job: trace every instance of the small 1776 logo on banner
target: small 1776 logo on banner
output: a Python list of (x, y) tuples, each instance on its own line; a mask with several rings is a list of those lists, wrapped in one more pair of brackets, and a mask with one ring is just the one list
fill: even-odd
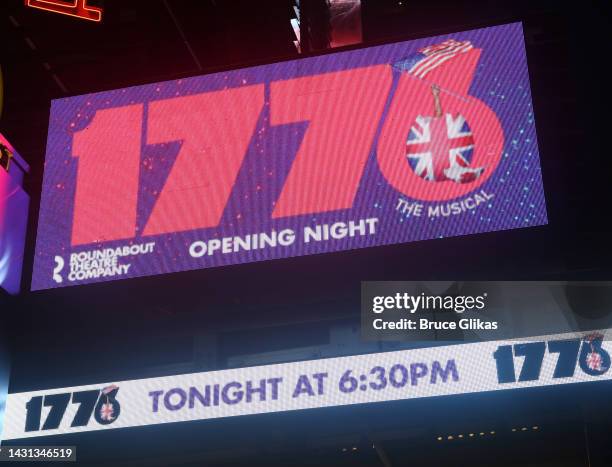
[[(101, 389), (95, 389), (72, 392), (48, 394), (32, 397), (25, 405), (26, 410), (25, 427), (25, 432), (41, 431), (59, 429), (63, 424), (70, 423), (70, 427), (82, 427), (93, 424), (92, 418), (98, 425), (109, 425), (116, 421), (121, 412), (121, 406), (116, 397), (120, 387), (112, 384)], [(67, 410), (71, 403), (77, 406), (77, 410)], [(72, 420), (64, 421), (67, 412)], [(49, 410), (43, 409), (49, 407)]]
[(91, 6), (89, 0), (75, 0), (71, 1), (61, 0), (25, 0), (25, 5), (29, 7), (75, 17), (96, 22), (101, 22), (103, 9), (98, 7)]

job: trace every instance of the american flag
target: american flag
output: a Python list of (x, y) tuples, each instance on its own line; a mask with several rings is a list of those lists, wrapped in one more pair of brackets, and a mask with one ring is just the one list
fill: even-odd
[(437, 182), (450, 180), (459, 183), (466, 183), (474, 181), (483, 173), (484, 168), (469, 168), (474, 146), (474, 141), (472, 133), (463, 116), (447, 113), (440, 117), (418, 116), (415, 124), (410, 130), (406, 144), (406, 153), (409, 163), (415, 174), (426, 180)]
[(118, 388), (119, 387), (113, 384), (102, 389), (102, 394), (107, 395)]
[(424, 78), (428, 73), (452, 58), (473, 49), (473, 44), (469, 41), (457, 41), (452, 38), (441, 43), (432, 45), (419, 49), (418, 52), (394, 64), (395, 68), (401, 71), (405, 71), (419, 78)]

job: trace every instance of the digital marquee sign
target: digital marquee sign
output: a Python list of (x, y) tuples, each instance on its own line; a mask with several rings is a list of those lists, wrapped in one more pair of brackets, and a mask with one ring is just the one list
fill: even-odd
[(56, 100), (52, 104), (32, 289), (41, 289), (422, 240), (541, 225), (547, 220), (521, 23), (513, 24), (166, 82)]
[(6, 139), (0, 133), (0, 288), (11, 294), (17, 294), (20, 290), (29, 203), (29, 197), (21, 186), (24, 173), (30, 169)]
[(612, 378), (610, 352), (610, 329), (595, 332), (559, 334), (513, 341), (495, 341), (408, 350), (235, 369), (9, 394), (7, 400), (4, 436), (6, 440), (109, 429), (307, 409), (492, 391), (600, 381), (608, 381)]

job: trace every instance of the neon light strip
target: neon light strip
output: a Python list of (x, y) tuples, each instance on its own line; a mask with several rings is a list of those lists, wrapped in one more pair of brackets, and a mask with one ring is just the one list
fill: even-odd
[(103, 9), (86, 5), (88, 0), (75, 0), (71, 2), (58, 0), (26, 0), (26, 6), (52, 12), (96, 22), (101, 22)]

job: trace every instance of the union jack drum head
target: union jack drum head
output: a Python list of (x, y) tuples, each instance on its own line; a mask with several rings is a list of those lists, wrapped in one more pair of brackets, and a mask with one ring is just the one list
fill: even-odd
[(446, 113), (438, 117), (419, 115), (409, 131), (406, 143), (406, 156), (410, 167), (416, 175), (430, 182), (442, 182), (469, 183), (480, 177), (484, 171), (485, 167), (471, 167), (471, 163), (475, 145), (473, 134), (465, 118), (459, 114)]

